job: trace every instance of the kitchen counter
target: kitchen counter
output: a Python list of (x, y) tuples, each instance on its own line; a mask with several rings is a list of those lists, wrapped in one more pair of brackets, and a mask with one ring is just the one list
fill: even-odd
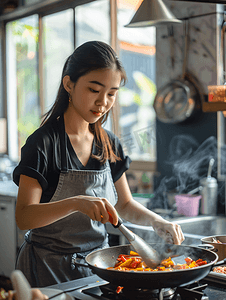
[[(217, 286), (213, 286), (210, 284), (208, 284), (208, 286), (205, 290), (205, 294), (208, 296), (209, 300), (225, 300), (226, 298), (226, 288), (221, 285)], [(203, 282), (205, 282), (204, 280)]]

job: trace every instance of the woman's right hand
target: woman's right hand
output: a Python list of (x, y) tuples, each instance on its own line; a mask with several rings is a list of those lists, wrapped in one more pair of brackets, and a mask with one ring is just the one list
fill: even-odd
[(117, 226), (118, 220), (118, 218), (117, 213), (115, 209), (112, 205), (106, 198), (96, 197), (85, 195), (81, 195), (74, 197), (76, 201), (78, 204), (79, 209), (78, 210), (83, 213), (90, 217), (92, 220), (101, 222), (104, 224), (109, 221), (109, 216), (108, 212), (110, 213), (113, 219), (113, 224)]

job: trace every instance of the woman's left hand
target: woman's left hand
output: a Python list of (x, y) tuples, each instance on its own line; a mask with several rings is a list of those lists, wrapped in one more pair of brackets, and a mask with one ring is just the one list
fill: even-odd
[(164, 218), (156, 218), (158, 219), (152, 222), (152, 226), (156, 233), (168, 243), (171, 244), (175, 244), (180, 245), (184, 240), (185, 239), (182, 231), (180, 225), (168, 221), (163, 219)]

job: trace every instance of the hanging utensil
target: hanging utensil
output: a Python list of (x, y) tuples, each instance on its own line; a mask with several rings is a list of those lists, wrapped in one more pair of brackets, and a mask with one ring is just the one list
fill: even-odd
[(154, 102), (154, 108), (158, 119), (165, 123), (177, 123), (182, 122), (194, 116), (198, 112), (200, 112), (203, 94), (202, 96), (199, 91), (200, 87), (197, 85), (198, 80), (188, 72), (187, 68), (188, 50), (188, 33), (189, 27), (188, 20), (184, 20), (184, 31), (185, 35), (184, 48), (184, 56), (183, 63), (182, 74), (181, 78), (171, 81), (159, 89), (156, 95)]
[(172, 72), (174, 69), (175, 64), (174, 55), (174, 33), (173, 26), (172, 24), (167, 26), (168, 31), (168, 35), (170, 42), (170, 54), (171, 66)]

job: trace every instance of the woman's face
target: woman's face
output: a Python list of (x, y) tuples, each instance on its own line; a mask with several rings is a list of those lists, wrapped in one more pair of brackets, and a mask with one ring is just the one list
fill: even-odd
[(119, 89), (121, 80), (121, 73), (114, 68), (112, 69), (101, 69), (92, 71), (81, 77), (78, 80), (75, 84), (70, 81), (67, 84), (70, 90), (66, 90), (71, 94), (71, 101), (69, 104), (68, 109), (75, 113), (79, 118), (79, 116), (89, 123), (95, 123), (99, 119), (112, 108), (116, 98), (116, 95)]

